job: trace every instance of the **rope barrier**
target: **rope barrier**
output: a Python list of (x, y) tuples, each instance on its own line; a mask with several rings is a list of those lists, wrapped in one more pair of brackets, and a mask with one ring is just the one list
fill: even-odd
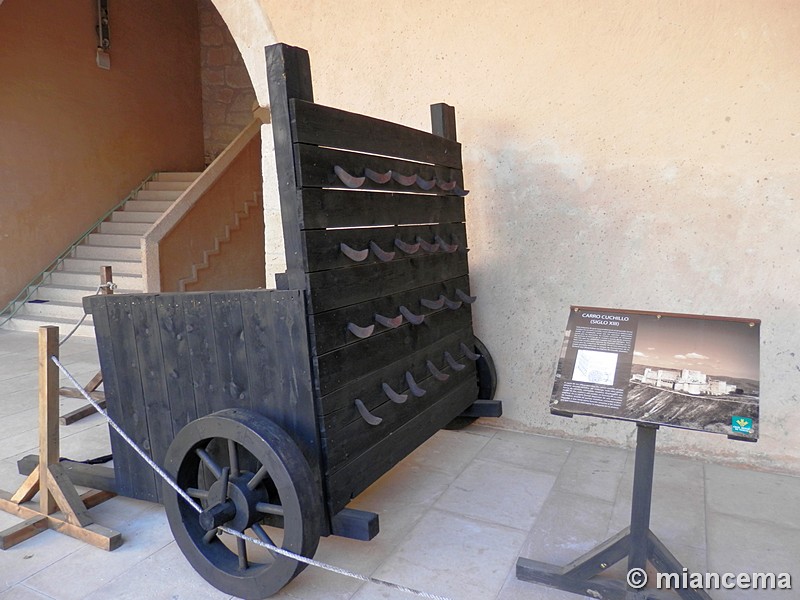
[[(89, 314), (85, 313), (69, 333), (65, 337), (64, 339), (59, 342), (59, 347), (66, 343), (83, 323)], [(99, 295), (102, 289), (107, 288), (112, 291), (117, 288), (116, 284), (112, 282), (108, 282), (98, 286), (96, 292), (92, 295)], [(77, 387), (80, 388), (79, 384)]]
[[(450, 598), (426, 592), (350, 571), (300, 555), (249, 536), (241, 532), (222, 526), (218, 530), (297, 561), (341, 575), (431, 600), (451, 600)], [(82, 388), (71, 374), (55, 356), (50, 356), (51, 360), (57, 365), (60, 370), (81, 393), (84, 397), (108, 422), (134, 451), (182, 498), (198, 513), (202, 512), (202, 507), (190, 496), (134, 442), (94, 399)]]

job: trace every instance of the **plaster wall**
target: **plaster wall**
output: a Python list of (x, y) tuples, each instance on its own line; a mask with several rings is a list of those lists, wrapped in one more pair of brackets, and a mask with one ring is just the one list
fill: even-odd
[(146, 0), (114, 3), (110, 11), (111, 70), (96, 67), (96, 5), (91, 2), (50, 2), (43, 0), (9, 0), (0, 6), (0, 254), (0, 307), (5, 305), (39, 271), (107, 210), (121, 200), (153, 170), (197, 171), (203, 168), (203, 146), (199, 30), (196, 0)]
[(263, 0), (278, 40), (310, 50), (316, 101), (429, 130), (429, 104), (443, 100), (457, 107), (458, 136), (464, 147), (472, 289), (480, 297), (473, 310), (477, 333), (492, 351), (499, 373), (498, 397), (504, 401), (502, 426), (608, 443), (633, 445), (635, 429), (631, 424), (584, 417), (565, 419), (549, 415), (548, 399), (570, 304), (762, 318), (761, 389), (761, 440), (756, 444), (733, 443), (724, 437), (663, 428), (659, 440), (659, 450), (800, 474), (800, 348), (797, 324), (800, 320), (800, 222), (794, 212), (800, 190), (800, 4), (790, 1), (691, 2), (619, 0), (605, 2), (517, 0), (501, 3), (453, 0), (437, 11), (421, 0), (384, 4), (354, 0), (343, 13), (341, 3), (323, 0), (294, 3)]

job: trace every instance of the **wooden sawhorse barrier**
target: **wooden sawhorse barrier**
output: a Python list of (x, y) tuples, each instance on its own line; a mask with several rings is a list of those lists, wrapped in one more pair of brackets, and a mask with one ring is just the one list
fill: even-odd
[[(114, 550), (122, 544), (122, 537), (120, 533), (94, 523), (87, 510), (114, 496), (111, 492), (92, 490), (80, 495), (59, 461), (59, 368), (50, 358), (58, 356), (58, 327), (48, 326), (39, 328), (38, 372), (39, 376), (39, 463), (13, 495), (0, 489), (0, 509), (24, 519), (21, 523), (0, 532), (0, 549), (5, 550), (47, 529), (52, 529), (106, 550)], [(39, 492), (39, 510), (26, 505)]]

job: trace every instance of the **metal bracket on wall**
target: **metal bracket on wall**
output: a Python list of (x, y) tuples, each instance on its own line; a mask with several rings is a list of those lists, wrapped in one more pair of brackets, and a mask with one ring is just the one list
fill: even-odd
[(98, 42), (96, 58), (97, 66), (106, 70), (110, 70), (110, 56), (108, 52), (110, 45), (109, 28), (108, 5), (108, 0), (97, 0), (97, 30)]

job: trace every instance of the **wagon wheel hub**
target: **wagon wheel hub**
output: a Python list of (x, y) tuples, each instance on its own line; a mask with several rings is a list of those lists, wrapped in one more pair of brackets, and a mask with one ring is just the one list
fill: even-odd
[(258, 504), (267, 501), (267, 493), (263, 486), (259, 486), (252, 490), (248, 488), (248, 483), (253, 479), (254, 473), (246, 472), (238, 476), (229, 479), (222, 477), (211, 486), (208, 492), (209, 506), (198, 515), (200, 524), (207, 532), (223, 525), (238, 531), (244, 531), (265, 516), (258, 508)]

